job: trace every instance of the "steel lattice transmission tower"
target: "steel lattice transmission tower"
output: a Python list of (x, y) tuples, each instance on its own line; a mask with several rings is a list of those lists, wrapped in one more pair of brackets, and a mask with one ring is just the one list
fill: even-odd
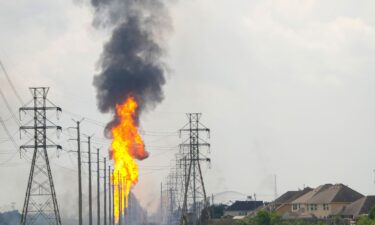
[(20, 108), (20, 112), (27, 112), (32, 113), (33, 119), (20, 127), (20, 130), (29, 131), (33, 130), (33, 139), (29, 140), (26, 144), (20, 147), (20, 150), (33, 149), (33, 153), (31, 167), (27, 187), (21, 221), (21, 225), (46, 224), (57, 225), (61, 225), (61, 220), (53, 181), (47, 149), (50, 148), (54, 148), (61, 149), (61, 146), (54, 143), (49, 139), (47, 130), (53, 129), (61, 132), (61, 127), (56, 125), (47, 118), (47, 111), (53, 110), (61, 113), (61, 108), (56, 106), (47, 99), (49, 88), (45, 87), (30, 88), (33, 98), (32, 102)]
[(201, 148), (209, 148), (210, 144), (205, 141), (204, 136), (200, 133), (207, 133), (209, 138), (210, 130), (200, 122), (201, 113), (189, 113), (187, 116), (189, 121), (180, 131), (180, 136), (183, 132), (189, 136), (180, 146), (183, 156), (182, 158), (184, 167), (184, 192), (181, 220), (181, 224), (201, 225), (205, 217), (209, 217), (204, 213), (202, 214), (208, 206), (207, 198), (204, 183), (201, 166), (201, 161), (210, 162), (210, 159), (202, 153)]

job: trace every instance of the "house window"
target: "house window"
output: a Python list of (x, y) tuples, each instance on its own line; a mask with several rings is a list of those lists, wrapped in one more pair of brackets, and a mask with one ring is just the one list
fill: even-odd
[(314, 211), (318, 210), (317, 209), (317, 204), (308, 204), (307, 206), (307, 210)]

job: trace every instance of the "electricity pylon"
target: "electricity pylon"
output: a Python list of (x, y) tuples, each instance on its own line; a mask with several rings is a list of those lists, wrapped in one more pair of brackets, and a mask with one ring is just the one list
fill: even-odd
[(183, 132), (188, 134), (188, 138), (184, 140), (180, 147), (184, 156), (182, 157), (184, 168), (184, 178), (185, 182), (182, 212), (180, 224), (182, 225), (186, 224), (197, 225), (201, 225), (202, 217), (206, 217), (208, 215), (202, 215), (202, 210), (207, 208), (207, 199), (201, 167), (201, 161), (210, 162), (210, 159), (203, 155), (201, 151), (202, 147), (210, 148), (210, 144), (206, 142), (200, 134), (204, 132), (209, 135), (210, 130), (199, 121), (201, 116), (201, 113), (188, 113), (187, 116), (189, 121), (180, 131), (180, 136)]
[(37, 87), (33, 88), (30, 88), (33, 98), (32, 104), (26, 105), (20, 108), (20, 112), (31, 112), (34, 119), (19, 128), (22, 130), (26, 131), (33, 130), (33, 138), (24, 145), (20, 146), (20, 150), (33, 149), (33, 155), (24, 204), (21, 221), (21, 225), (46, 224), (61, 225), (61, 220), (50, 166), (47, 149), (50, 148), (54, 148), (61, 149), (61, 146), (54, 143), (48, 137), (47, 130), (54, 129), (61, 132), (61, 127), (56, 125), (47, 118), (47, 111), (52, 110), (59, 112), (61, 112), (61, 108), (56, 106), (47, 99), (47, 96), (49, 89), (48, 87)]

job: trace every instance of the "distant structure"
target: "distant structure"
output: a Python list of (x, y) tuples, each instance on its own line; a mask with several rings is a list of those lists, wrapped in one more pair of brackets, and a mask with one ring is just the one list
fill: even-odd
[(296, 219), (315, 218), (324, 219), (329, 218), (342, 212), (345, 214), (345, 209), (350, 211), (348, 208), (350, 204), (360, 199), (364, 200), (372, 200), (371, 198), (365, 199), (363, 195), (343, 184), (324, 184), (312, 189), (307, 187), (306, 189), (295, 191), (289, 191), (283, 194), (270, 205), (276, 206), (273, 210), (279, 213), (285, 219)]
[(274, 199), (276, 200), (278, 196), (277, 189), (277, 176), (275, 173), (274, 178)]
[(21, 220), (21, 225), (34, 224), (42, 224), (61, 225), (61, 221), (50, 165), (47, 149), (50, 148), (54, 148), (61, 149), (61, 146), (53, 143), (48, 137), (47, 130), (53, 129), (61, 132), (61, 127), (54, 124), (47, 117), (47, 111), (52, 110), (59, 112), (61, 112), (61, 108), (56, 106), (47, 99), (47, 96), (49, 89), (48, 87), (35, 87), (30, 88), (33, 98), (32, 104), (26, 105), (20, 108), (20, 112), (28, 112), (34, 119), (19, 128), (25, 132), (32, 131), (33, 133), (33, 139), (29, 140), (26, 144), (20, 147), (20, 150), (33, 149), (33, 153), (31, 166), (24, 203)]
[(144, 210), (135, 196), (131, 191), (129, 195), (128, 206), (124, 211), (125, 216), (124, 217), (124, 224), (129, 225), (135, 225), (146, 224), (147, 220), (147, 212)]
[(252, 201), (235, 201), (234, 203), (224, 210), (224, 216), (229, 216), (233, 217), (244, 216), (244, 217), (250, 215), (250, 213), (254, 212), (258, 207), (263, 206), (263, 201), (254, 201), (250, 200)]
[(9, 225), (18, 225), (20, 224), (21, 214), (16, 210), (11, 210), (13, 211), (1, 212), (0, 213), (0, 224)]

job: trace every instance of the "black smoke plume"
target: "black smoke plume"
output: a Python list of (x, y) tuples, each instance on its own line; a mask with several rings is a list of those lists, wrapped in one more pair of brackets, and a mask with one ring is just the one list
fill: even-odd
[[(95, 14), (94, 25), (98, 27), (102, 26), (113, 29), (112, 35), (109, 40), (104, 46), (98, 65), (100, 70), (99, 74), (95, 75), (93, 83), (97, 90), (97, 101), (98, 107), (101, 112), (115, 112), (116, 104), (122, 104), (129, 96), (133, 96), (139, 104), (138, 112), (135, 119), (138, 123), (139, 115), (145, 110), (154, 107), (164, 99), (162, 86), (166, 83), (165, 73), (166, 69), (162, 59), (164, 52), (162, 44), (163, 42), (163, 35), (170, 27), (170, 23), (168, 12), (163, 2), (159, 0), (91, 0), (91, 3), (95, 10)], [(113, 121), (107, 124), (107, 128), (110, 128), (117, 123), (115, 114)]]

